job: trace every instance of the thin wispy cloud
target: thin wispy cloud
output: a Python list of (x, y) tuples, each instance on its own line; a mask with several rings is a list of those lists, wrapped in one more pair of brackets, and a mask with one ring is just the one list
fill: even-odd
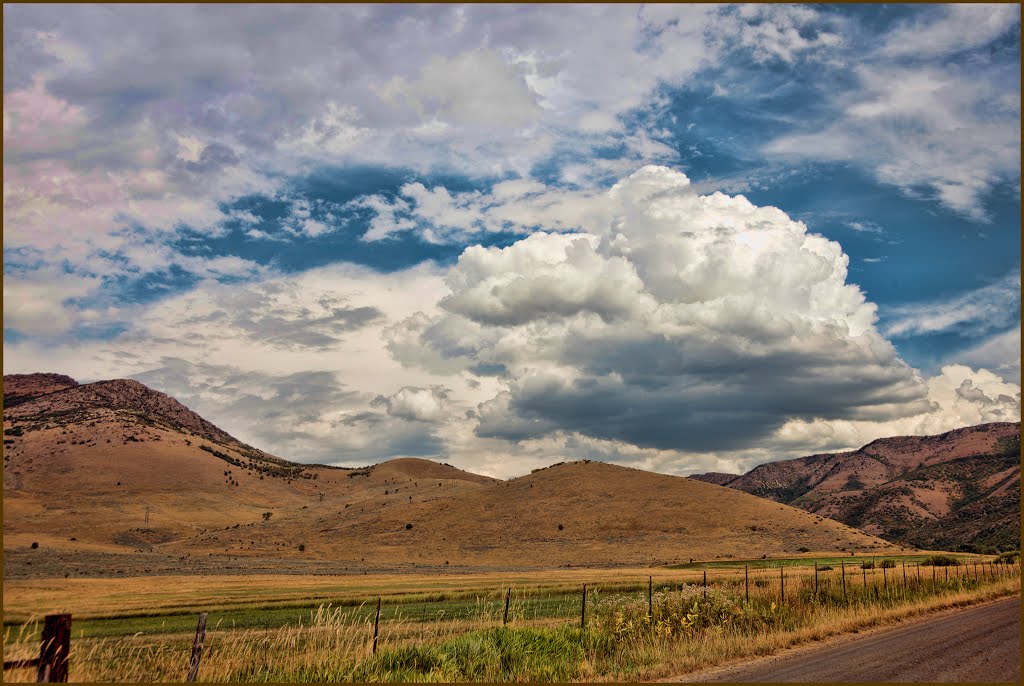
[(896, 306), (889, 309), (885, 330), (886, 336), (897, 337), (950, 331), (969, 332), (975, 336), (988, 333), (993, 330), (1003, 328), (1019, 320), (1020, 304), (1020, 272), (1007, 275), (994, 283), (946, 300)]

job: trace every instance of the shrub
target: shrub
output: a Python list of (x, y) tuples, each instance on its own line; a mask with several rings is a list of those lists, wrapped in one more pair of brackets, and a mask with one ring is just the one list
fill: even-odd
[(797, 550), (802, 553), (810, 552), (810, 548), (806, 547), (799, 547)]
[(561, 532), (564, 528), (563, 523), (562, 525), (561, 523), (557, 525), (557, 529)]
[(880, 565), (881, 567), (886, 569), (893, 568), (897, 566), (895, 561), (886, 559), (882, 561)]
[(959, 566), (959, 560), (955, 557), (951, 555), (934, 555), (923, 560), (921, 564), (925, 566)]
[(829, 571), (833, 569), (833, 567), (828, 565), (818, 566), (818, 571)]
[(651, 632), (659, 636), (677, 636), (691, 633), (712, 626), (723, 626), (731, 624), (740, 610), (735, 599), (722, 594), (716, 589), (710, 589), (706, 598), (702, 598), (702, 589), (695, 585), (687, 585), (677, 592), (657, 592), (652, 595), (651, 609), (654, 615), (649, 615), (647, 599), (634, 596), (614, 595), (594, 602), (594, 620), (598, 630), (612, 634), (617, 639), (632, 639)]
[(411, 530), (413, 528), (413, 524), (409, 523), (408, 522), (405, 526), (406, 531), (407, 530)]
[(32, 542), (30, 547), (34, 550), (37, 549), (38, 549), (39, 545), (38, 542)]
[(298, 549), (300, 552), (304, 552), (306, 547), (305, 544), (299, 544)]
[(874, 569), (875, 565), (874, 561), (865, 561), (861, 564), (862, 569)]

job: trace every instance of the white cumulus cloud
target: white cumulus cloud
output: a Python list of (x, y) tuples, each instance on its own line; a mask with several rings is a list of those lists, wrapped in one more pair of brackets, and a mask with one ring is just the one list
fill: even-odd
[(592, 233), (559, 235), (539, 232), (505, 249), (469, 247), (445, 278), (453, 293), (440, 302), (444, 313), (417, 326), (421, 345), (440, 359), (462, 358), (464, 366), (503, 378), (508, 388), (480, 406), (477, 435), (517, 441), (535, 439), (560, 431), (656, 449), (707, 450), (737, 446), (769, 435), (793, 416), (872, 419), (916, 414), (928, 409), (925, 384), (875, 329), (875, 308), (857, 287), (846, 282), (848, 260), (839, 245), (811, 232), (776, 208), (754, 206), (741, 196), (697, 195), (684, 174), (662, 167), (644, 167), (593, 202), (604, 223), (592, 223)]

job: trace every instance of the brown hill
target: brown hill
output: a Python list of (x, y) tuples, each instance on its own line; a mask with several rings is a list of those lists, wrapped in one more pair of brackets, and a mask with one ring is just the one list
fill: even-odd
[(1020, 423), (993, 423), (959, 429), (935, 436), (904, 436), (876, 440), (855, 451), (817, 455), (763, 464), (723, 484), (728, 487), (818, 513), (894, 541), (918, 547), (938, 549), (1018, 548), (1020, 544)]
[[(172, 399), (137, 382), (120, 380), (84, 385), (60, 383), (5, 410), (4, 507), (5, 575), (103, 572), (115, 567), (141, 571), (170, 565), (199, 572), (316, 569), (331, 571), (416, 565), (488, 568), (642, 564), (700, 558), (775, 555), (809, 550), (889, 550), (890, 544), (822, 517), (717, 486), (600, 463), (566, 463), (506, 482), (423, 459), (397, 459), (364, 468), (338, 468), (292, 463), (243, 444)], [(65, 565), (41, 569), (28, 551), (34, 541)]]
[(494, 480), (424, 460), (396, 460), (386, 465), (350, 469), (296, 464), (244, 444), (169, 397), (134, 381), (117, 380), (79, 386), (72, 381), (61, 388), (32, 396), (22, 391), (22, 401), (4, 411), (4, 548), (33, 542), (61, 548), (119, 551), (148, 550), (161, 543), (189, 539), (201, 532), (261, 520), (263, 512), (297, 511), (341, 498), (356, 502), (382, 485), (421, 475), (432, 480), (431, 498)]

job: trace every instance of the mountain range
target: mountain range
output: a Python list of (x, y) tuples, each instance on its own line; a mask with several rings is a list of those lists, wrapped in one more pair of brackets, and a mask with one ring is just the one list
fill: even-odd
[(297, 464), (243, 443), (168, 396), (129, 379), (82, 384), (56, 373), (4, 376), (4, 529), (5, 577), (282, 572), (359, 573), (364, 571), (528, 569), (585, 566), (630, 566), (684, 562), (692, 559), (741, 558), (837, 551), (888, 552), (901, 547), (818, 514), (732, 489), (688, 479), (591, 461), (563, 462), (505, 482), (434, 461), (407, 457), (360, 468)]
[(875, 440), (855, 451), (817, 455), (765, 463), (744, 474), (707, 473), (689, 478), (727, 487), (820, 514), (894, 542), (925, 549), (981, 551), (1020, 549), (1020, 423), (984, 423), (933, 436), (902, 436)]

